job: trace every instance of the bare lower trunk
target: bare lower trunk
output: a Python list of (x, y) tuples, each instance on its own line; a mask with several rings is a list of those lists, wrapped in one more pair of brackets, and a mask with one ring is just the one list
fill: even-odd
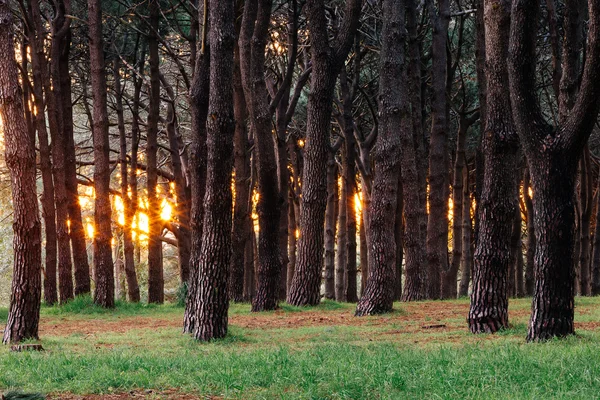
[(463, 170), (463, 198), (462, 202), (463, 206), (462, 217), (462, 242), (461, 277), (459, 288), (459, 297), (464, 297), (468, 295), (472, 264), (472, 232), (471, 209), (471, 199), (469, 187), (469, 177), (468, 164)]
[(328, 193), (325, 220), (324, 245), (325, 249), (324, 262), (324, 272), (325, 298), (330, 299), (335, 299), (342, 302), (341, 296), (342, 288), (338, 290), (337, 283), (343, 284), (343, 269), (341, 269), (341, 277), (338, 276), (338, 270), (336, 270), (335, 257), (336, 216), (336, 198), (338, 197), (337, 172), (334, 155), (330, 152), (327, 168), (327, 189)]

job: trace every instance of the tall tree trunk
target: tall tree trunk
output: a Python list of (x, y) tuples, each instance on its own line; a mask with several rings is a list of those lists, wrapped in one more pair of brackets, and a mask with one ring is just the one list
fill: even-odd
[(508, 326), (507, 276), (512, 258), (510, 245), (515, 213), (517, 209), (518, 183), (515, 175), (519, 142), (513, 123), (506, 83), (508, 76), (505, 62), (508, 52), (508, 35), (510, 24), (510, 0), (499, 2), (484, 0), (487, 95), (486, 104), (487, 109), (483, 142), (484, 160), (484, 179), (480, 202), (478, 209), (480, 222), (474, 257), (473, 286), (468, 322), (471, 333), (493, 333)]
[(296, 222), (294, 201), (290, 193), (288, 212), (288, 237), (289, 241), (288, 246), (288, 258), (289, 262), (287, 270), (287, 277), (286, 282), (287, 288), (286, 292), (289, 291), (293, 277), (295, 269), (296, 263), (296, 257), (297, 239), (296, 235), (297, 227)]
[[(335, 287), (336, 301), (344, 302), (347, 301), (346, 292), (347, 280), (347, 276), (346, 272), (348, 260), (347, 245), (348, 238), (347, 231), (348, 202), (347, 189), (348, 189), (343, 176), (341, 185), (338, 184), (337, 173), (333, 185), (339, 188), (337, 222), (337, 229), (334, 230), (337, 241), (335, 246), (336, 250), (335, 255), (336, 260), (335, 265)], [(331, 155), (330, 163), (336, 163), (333, 159), (334, 155)]]
[[(426, 285), (428, 272), (426, 252), (426, 231), (427, 225), (425, 164), (422, 131), (422, 119), (420, 113), (412, 116), (413, 132), (407, 131), (402, 131), (401, 173), (402, 179), (405, 228), (404, 237), (405, 261), (405, 282), (403, 290), (402, 301), (422, 300), (426, 297), (427, 289)], [(417, 7), (414, 0), (406, 0), (406, 25), (408, 33), (410, 63), (408, 67), (408, 75), (411, 95), (410, 99), (412, 109), (421, 110), (421, 61), (420, 48), (417, 27)]]
[(429, 212), (427, 230), (427, 256), (429, 271), (428, 287), (429, 297), (435, 299), (440, 298), (441, 272), (448, 270), (448, 189), (449, 181), (448, 140), (447, 102), (446, 97), (447, 65), (447, 42), (450, 13), (449, 0), (437, 0), (438, 8), (437, 14), (431, 14), (433, 25), (432, 52), (432, 123), (429, 152)]
[(164, 279), (161, 259), (162, 245), (160, 239), (162, 224), (160, 217), (160, 203), (157, 197), (157, 186), (158, 182), (157, 167), (157, 150), (158, 120), (160, 112), (160, 88), (158, 38), (160, 8), (158, 0), (150, 0), (149, 5), (151, 33), (148, 38), (150, 77), (149, 111), (148, 116), (146, 150), (147, 165), (148, 225), (148, 303), (164, 303)]
[(395, 215), (395, 220), (394, 224), (395, 234), (396, 256), (396, 269), (395, 267), (396, 274), (394, 286), (394, 300), (401, 300), (402, 294), (402, 275), (404, 252), (403, 243), (404, 245), (404, 229), (405, 229), (403, 217), (403, 211), (404, 207), (403, 202), (403, 190), (401, 176), (399, 176), (398, 191), (398, 197)]
[(343, 286), (343, 268), (341, 271), (341, 279), (338, 275), (338, 270), (336, 270), (335, 257), (336, 216), (336, 198), (338, 197), (337, 170), (333, 152), (330, 152), (328, 156), (327, 169), (327, 191), (328, 193), (325, 217), (324, 245), (325, 249), (324, 260), (324, 274), (325, 298), (330, 299), (334, 299), (338, 301), (344, 301), (338, 294), (341, 295), (342, 289), (338, 289), (339, 281)]
[(95, 208), (94, 223), (95, 227), (94, 244), (94, 263), (96, 282), (96, 289), (94, 295), (94, 302), (101, 306), (109, 308), (114, 307), (114, 272), (111, 247), (111, 206), (109, 194), (110, 184), (109, 136), (108, 127), (107, 96), (107, 88), (105, 72), (104, 48), (102, 32), (102, 12), (99, 0), (88, 0), (89, 30), (89, 40), (93, 105), (93, 124), (92, 128), (94, 147), (94, 157)]
[(12, 12), (7, 2), (1, 2), (0, 9), (0, 52), (4, 56), (0, 58), (0, 105), (0, 118), (3, 122), (5, 153), (5, 160), (10, 172), (13, 207), (13, 244), (14, 254), (13, 275), (10, 305), (7, 324), (4, 330), (3, 343), (15, 343), (27, 339), (37, 339), (41, 293), (41, 225), (39, 217), (36, 189), (36, 169), (35, 138), (28, 132), (24, 115), (24, 107), (14, 52)]
[(595, 227), (593, 239), (593, 251), (591, 263), (591, 292), (592, 296), (596, 296), (600, 295), (600, 173), (598, 177), (597, 188), (597, 197), (596, 212)]
[[(529, 166), (534, 194), (534, 221), (536, 234), (535, 275), (536, 281), (527, 341), (537, 341), (573, 334), (574, 301), (573, 234), (575, 221), (574, 204), (575, 176), (580, 155), (590, 135), (597, 117), (599, 108), (600, 72), (596, 66), (600, 61), (600, 0), (589, 0), (589, 19), (587, 43), (583, 73), (579, 79), (576, 66), (579, 60), (571, 51), (563, 51), (563, 70), (559, 103), (559, 126), (553, 127), (548, 124), (541, 113), (535, 90), (535, 42), (539, 12), (539, 3), (514, 0), (512, 9), (513, 21), (510, 32), (510, 49), (508, 62), (511, 103), (515, 122)], [(568, 2), (565, 18), (565, 49), (574, 49), (575, 44), (569, 22), (579, 17), (571, 9), (577, 6), (577, 2)], [(577, 97), (571, 89), (572, 81), (580, 82)]]
[(368, 246), (366, 236), (366, 226), (365, 217), (366, 211), (365, 207), (365, 203), (363, 200), (363, 208), (361, 214), (359, 235), (360, 247), (360, 260), (361, 282), (361, 286), (360, 290), (361, 296), (364, 294), (366, 287), (367, 280), (369, 267), (368, 264)]
[(395, 219), (389, 217), (396, 214), (400, 173), (402, 136), (406, 135), (406, 131), (411, 131), (410, 104), (407, 98), (406, 60), (404, 48), (406, 40), (405, 21), (405, 3), (401, 0), (384, 0), (383, 7), (384, 23), (382, 32), (383, 42), (380, 65), (379, 116), (379, 132), (375, 149), (375, 169), (369, 213), (368, 238), (369, 250), (369, 275), (365, 291), (358, 304), (356, 311), (357, 316), (371, 315), (392, 311), (396, 268)]
[(31, 47), (31, 59), (33, 75), (34, 99), (36, 107), (38, 111), (35, 116), (35, 122), (40, 150), (40, 167), (42, 178), (43, 192), (41, 198), (42, 212), (45, 230), (45, 262), (44, 285), (44, 299), (46, 304), (53, 305), (58, 301), (57, 284), (57, 244), (54, 196), (54, 186), (52, 172), (51, 156), (46, 125), (45, 112), (44, 97), (44, 83), (47, 79), (47, 62), (43, 44), (43, 26), (38, 2), (29, 2), (30, 12), (30, 17), (36, 29), (29, 29), (29, 40)]
[(197, 340), (206, 341), (226, 336), (228, 327), (228, 271), (231, 259), (231, 219), (232, 203), (231, 176), (233, 168), (233, 139), (235, 127), (234, 121), (232, 79), (233, 75), (233, 58), (235, 37), (234, 26), (234, 2), (230, 0), (209, 2), (210, 24), (210, 95), (208, 115), (206, 126), (207, 138), (207, 159), (206, 192), (204, 199), (205, 208), (201, 249), (198, 261), (198, 281), (191, 283), (197, 286), (195, 293), (195, 301), (197, 321), (194, 331), (194, 336)]
[(462, 237), (461, 268), (461, 279), (459, 287), (459, 297), (464, 297), (468, 295), (469, 285), (471, 276), (472, 260), (472, 233), (471, 210), (471, 199), (469, 185), (469, 172), (467, 163), (463, 169), (463, 195), (462, 204), (463, 208), (462, 213)]
[(320, 300), (320, 283), (323, 252), (323, 229), (327, 198), (325, 174), (329, 144), (330, 121), (332, 112), (332, 102), (337, 76), (343, 66), (352, 45), (355, 33), (357, 29), (361, 6), (361, 0), (346, 0), (345, 17), (340, 26), (336, 40), (330, 43), (324, 4), (323, 0), (309, 0), (306, 4), (306, 11), (311, 47), (312, 72), (310, 93), (307, 108), (307, 122), (306, 143), (304, 147), (304, 164), (302, 182), (302, 204), (300, 212), (300, 220), (301, 234), (298, 247), (297, 267), (287, 300), (291, 304), (297, 306), (317, 305)]
[(271, 116), (266, 85), (264, 76), (265, 52), (272, 5), (272, 0), (251, 0), (246, 2), (240, 35), (240, 63), (245, 96), (254, 135), (254, 156), (256, 157), (258, 190), (259, 196), (256, 207), (259, 221), (258, 253), (257, 292), (252, 304), (252, 311), (265, 311), (277, 308), (279, 296), (281, 273), (281, 258), (279, 242), (279, 234), (280, 204), (277, 165), (274, 147)]
[(591, 287), (590, 282), (591, 278), (590, 267), (590, 239), (591, 219), (593, 204), (593, 193), (591, 173), (591, 164), (589, 148), (586, 146), (580, 163), (581, 167), (580, 192), (580, 206), (581, 210), (580, 233), (581, 244), (579, 256), (580, 276), (580, 295), (585, 296), (590, 296), (591, 292)]
[(250, 191), (250, 158), (248, 141), (247, 118), (247, 111), (241, 77), (239, 61), (239, 49), (236, 45), (235, 58), (235, 66), (233, 79), (235, 124), (234, 145), (235, 197), (233, 216), (232, 243), (232, 260), (230, 269), (231, 273), (229, 284), (229, 297), (231, 301), (236, 302), (244, 301), (244, 276), (245, 256), (250, 238), (252, 226), (249, 207)]
[(190, 93), (192, 142), (191, 149), (191, 159), (195, 161), (191, 167), (191, 198), (192, 202), (190, 216), (190, 223), (192, 238), (192, 251), (190, 261), (190, 273), (184, 318), (183, 333), (192, 333), (197, 326), (196, 303), (196, 291), (198, 287), (197, 283), (199, 278), (199, 264), (202, 241), (204, 214), (204, 201), (206, 188), (207, 168), (206, 126), (209, 106), (210, 86), (210, 47), (206, 41), (205, 35), (208, 30), (208, 10), (199, 5), (199, 16), (203, 22), (203, 38), (194, 73)]

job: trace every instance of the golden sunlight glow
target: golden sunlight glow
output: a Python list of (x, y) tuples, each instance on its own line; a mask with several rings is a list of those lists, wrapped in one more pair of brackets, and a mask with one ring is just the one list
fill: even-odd
[(305, 141), (303, 139), (299, 139), (297, 143), (298, 145), (298, 147), (303, 148), (305, 144)]
[(91, 218), (87, 217), (89, 218), (86, 218), (86, 233), (89, 239), (93, 239), (94, 237), (95, 231), (93, 223), (91, 222)]
[(122, 226), (125, 224), (124, 205), (123, 201), (121, 197), (122, 196), (114, 196), (114, 207), (117, 214), (117, 223)]
[(160, 216), (162, 220), (167, 221), (171, 220), (172, 212), (172, 205), (165, 199), (163, 199), (161, 206), (161, 212)]

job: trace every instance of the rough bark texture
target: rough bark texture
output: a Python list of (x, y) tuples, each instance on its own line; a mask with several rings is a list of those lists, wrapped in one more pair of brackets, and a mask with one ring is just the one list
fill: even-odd
[(579, 287), (579, 294), (582, 296), (590, 296), (591, 292), (591, 287), (590, 283), (591, 279), (590, 268), (590, 241), (591, 217), (593, 204), (593, 193), (591, 171), (591, 158), (589, 149), (586, 145), (580, 164), (580, 170), (581, 174), (580, 183), (580, 226), (579, 230), (580, 234), (580, 246), (578, 263), (580, 272)]
[[(597, 118), (600, 94), (600, 70), (596, 67), (600, 61), (600, 0), (589, 0), (589, 22), (585, 63), (578, 94), (572, 101), (563, 98), (559, 103), (561, 107), (568, 107), (568, 111), (562, 113), (558, 127), (552, 127), (544, 120), (535, 91), (535, 41), (540, 4), (536, 1), (515, 0), (512, 7), (513, 22), (510, 33), (509, 78), (513, 115), (529, 166), (533, 190), (534, 221), (536, 234), (535, 269), (535, 288), (527, 340), (536, 341), (573, 334), (574, 300), (573, 235), (575, 219), (574, 204), (575, 176), (580, 155)], [(572, 78), (567, 71), (572, 70), (568, 52), (564, 52), (561, 85), (566, 87)], [(565, 43), (569, 43), (568, 36), (566, 32)], [(567, 15), (565, 25), (570, 20)]]
[(428, 297), (435, 299), (440, 298), (441, 272), (448, 270), (448, 203), (449, 169), (447, 136), (448, 132), (446, 88), (447, 76), (447, 42), (450, 13), (449, 0), (437, 0), (438, 8), (437, 13), (431, 12), (433, 28), (432, 49), (432, 122), (429, 151), (429, 211), (427, 229), (427, 257), (429, 270), (428, 289)]
[[(195, 302), (198, 278), (198, 270), (202, 240), (204, 213), (204, 203), (206, 184), (207, 151), (206, 146), (206, 124), (209, 104), (210, 60), (209, 46), (204, 46), (204, 52), (199, 52), (190, 92), (190, 97), (192, 134), (191, 157), (193, 163), (191, 169), (191, 196), (192, 200), (190, 222), (192, 237), (192, 250), (190, 262), (190, 274), (184, 319), (183, 333), (192, 333), (197, 325), (196, 304)], [(203, 18), (203, 10), (201, 6), (199, 14), (202, 21)]]
[(513, 230), (515, 213), (517, 209), (518, 181), (515, 174), (518, 148), (518, 137), (512, 120), (507, 85), (508, 74), (505, 62), (508, 50), (508, 35), (510, 24), (510, 0), (484, 0), (487, 93), (486, 106), (487, 108), (483, 141), (484, 161), (484, 179), (479, 208), (479, 228), (474, 257), (473, 286), (468, 322), (471, 333), (493, 333), (508, 326), (507, 276), (511, 260), (511, 234)]
[(5, 153), (5, 160), (10, 172), (13, 207), (13, 245), (14, 253), (13, 276), (8, 321), (4, 329), (3, 344), (16, 343), (26, 339), (37, 339), (41, 293), (41, 225), (39, 217), (36, 190), (35, 138), (28, 132), (24, 115), (24, 107), (14, 52), (12, 14), (7, 1), (0, 1), (0, 53), (4, 56), (0, 57), (0, 117), (3, 122)]
[(259, 197), (256, 206), (260, 233), (258, 239), (258, 263), (256, 295), (253, 300), (252, 311), (267, 311), (277, 308), (279, 295), (279, 283), (281, 278), (282, 262), (279, 243), (279, 232), (280, 206), (277, 163), (273, 140), (271, 114), (268, 102), (268, 94), (264, 76), (265, 54), (272, 4), (272, 0), (251, 0), (246, 2), (240, 35), (240, 62), (243, 86), (254, 137), (254, 152), (257, 168), (257, 186)]
[[(600, 294), (600, 194), (598, 197), (596, 207), (595, 229), (593, 239), (593, 250), (591, 264), (591, 292), (592, 296), (596, 296)], [(599, 175), (597, 185), (597, 193), (600, 193), (600, 177)]]
[(401, 137), (406, 134), (404, 130), (411, 131), (410, 104), (407, 97), (405, 45), (406, 41), (405, 16), (405, 5), (402, 0), (384, 0), (383, 7), (384, 22), (382, 34), (383, 38), (380, 64), (379, 115), (379, 131), (375, 151), (375, 169), (369, 213), (368, 238), (369, 250), (369, 275), (365, 291), (358, 304), (356, 311), (357, 316), (371, 315), (392, 311), (396, 270), (395, 218), (391, 218), (396, 212), (401, 161)]
[(198, 286), (195, 292), (195, 302), (197, 321), (193, 334), (197, 340), (206, 341), (226, 336), (228, 324), (228, 271), (231, 259), (231, 219), (232, 201), (231, 176), (233, 168), (233, 139), (235, 127), (234, 119), (232, 82), (233, 76), (233, 58), (235, 37), (234, 26), (234, 2), (230, 0), (209, 2), (210, 34), (210, 88), (208, 117), (206, 125), (207, 139), (207, 162), (206, 191), (204, 199), (205, 208), (201, 248), (198, 263), (198, 280), (192, 283)]
[(342, 67), (350, 49), (358, 26), (361, 4), (361, 0), (347, 0), (344, 20), (341, 23), (336, 40), (330, 43), (324, 4), (323, 0), (310, 0), (305, 4), (311, 47), (312, 72), (310, 93), (307, 108), (307, 126), (302, 183), (302, 204), (300, 212), (301, 233), (298, 248), (297, 267), (287, 299), (290, 304), (297, 306), (317, 305), (320, 300), (320, 283), (323, 252), (323, 230), (327, 196), (326, 177), (323, 173), (326, 168), (333, 95), (337, 76)]
[(147, 125), (146, 155), (147, 161), (148, 229), (148, 303), (164, 303), (164, 284), (163, 269), (161, 260), (162, 246), (160, 239), (162, 224), (160, 217), (160, 203), (157, 197), (157, 186), (158, 182), (157, 167), (157, 152), (158, 120), (160, 112), (160, 88), (158, 38), (157, 34), (159, 26), (159, 7), (158, 0), (150, 0), (149, 5), (151, 33), (148, 37), (150, 76), (149, 111)]
[(398, 193), (398, 197), (395, 215), (394, 228), (395, 232), (396, 260), (395, 273), (396, 271), (394, 286), (394, 300), (401, 300), (402, 294), (402, 282), (403, 266), (404, 250), (403, 246), (404, 242), (404, 228), (405, 230), (403, 215), (404, 206), (403, 203), (403, 191), (401, 177), (399, 174)]
[(110, 174), (109, 141), (107, 103), (107, 88), (105, 72), (104, 48), (102, 33), (102, 15), (100, 0), (88, 0), (89, 30), (89, 38), (93, 107), (93, 123), (92, 130), (93, 136), (95, 169), (94, 167), (95, 199), (95, 206), (94, 223), (95, 227), (94, 246), (94, 263), (96, 283), (96, 289), (94, 295), (94, 303), (104, 307), (114, 307), (114, 272), (111, 247), (111, 206), (109, 194), (110, 188)]
[(531, 186), (529, 171), (526, 169), (524, 180), (524, 199), (526, 208), (527, 224), (526, 222), (527, 232), (527, 248), (525, 270), (525, 294), (528, 296), (532, 296), (534, 287), (534, 258), (536, 245), (535, 232), (533, 203), (532, 198), (529, 193)]

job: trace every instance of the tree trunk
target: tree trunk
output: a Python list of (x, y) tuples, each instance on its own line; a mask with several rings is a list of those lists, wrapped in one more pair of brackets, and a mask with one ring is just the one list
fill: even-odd
[(110, 182), (109, 135), (108, 129), (107, 90), (105, 71), (104, 49), (102, 31), (102, 12), (99, 0), (88, 0), (89, 38), (93, 107), (93, 124), (92, 128), (94, 148), (94, 160), (95, 207), (94, 224), (95, 228), (94, 243), (94, 263), (96, 282), (96, 290), (94, 294), (94, 302), (100, 306), (110, 308), (114, 307), (114, 272), (111, 247), (111, 223)]
[(389, 217), (396, 214), (400, 174), (402, 137), (411, 131), (410, 105), (407, 98), (405, 44), (406, 39), (405, 24), (405, 5), (402, 0), (384, 0), (383, 7), (384, 23), (382, 32), (383, 42), (380, 65), (379, 116), (379, 132), (375, 149), (375, 169), (369, 213), (369, 275), (365, 291), (358, 304), (356, 311), (357, 316), (371, 315), (392, 311), (396, 270), (395, 219)]
[(287, 287), (286, 292), (288, 292), (292, 282), (294, 274), (296, 263), (296, 256), (297, 240), (296, 233), (297, 229), (296, 222), (294, 201), (290, 193), (288, 212), (289, 212), (288, 219), (288, 237), (289, 241), (288, 246), (288, 259), (289, 261), (287, 271), (287, 277), (286, 281)]
[(195, 302), (197, 322), (194, 331), (194, 336), (197, 340), (206, 341), (226, 336), (228, 327), (228, 271), (231, 259), (232, 192), (231, 187), (231, 175), (233, 168), (233, 139), (235, 127), (234, 119), (232, 82), (233, 74), (233, 58), (235, 37), (234, 24), (234, 2), (230, 0), (209, 2), (210, 24), (210, 97), (208, 115), (206, 126), (207, 138), (207, 159), (206, 192), (204, 199), (205, 208), (201, 249), (198, 261), (198, 281), (191, 283), (197, 286), (195, 293)]
[(229, 294), (230, 301), (239, 302), (244, 301), (244, 277), (245, 255), (250, 239), (252, 224), (250, 217), (250, 160), (247, 125), (247, 111), (241, 77), (239, 61), (239, 49), (236, 45), (234, 75), (233, 79), (235, 124), (234, 142), (235, 198), (233, 216), (232, 245), (232, 261), (230, 269)]
[[(422, 132), (421, 115), (413, 115), (413, 132), (403, 130), (401, 138), (401, 168), (405, 227), (404, 238), (405, 260), (405, 282), (403, 290), (402, 301), (412, 301), (425, 299), (427, 290), (426, 285), (428, 270), (426, 252), (426, 191), (425, 173), (424, 169), (425, 165)], [(420, 68), (421, 60), (416, 17), (417, 11), (415, 1), (407, 0), (407, 28), (408, 34), (410, 63), (408, 67), (409, 84), (412, 94), (410, 100), (413, 109), (421, 110), (421, 72)]]
[(432, 16), (433, 24), (432, 53), (432, 123), (429, 152), (429, 212), (427, 230), (427, 256), (429, 271), (428, 288), (429, 298), (436, 299), (440, 297), (441, 273), (448, 269), (448, 188), (449, 182), (448, 148), (448, 131), (446, 89), (447, 73), (447, 42), (450, 13), (449, 0), (438, 0), (438, 13)]
[[(337, 173), (333, 185), (339, 188), (337, 220), (337, 229), (332, 230), (337, 240), (335, 248), (337, 250), (335, 254), (336, 258), (335, 267), (335, 287), (336, 301), (343, 302), (347, 301), (346, 292), (347, 280), (347, 276), (346, 272), (348, 260), (347, 245), (348, 238), (347, 231), (348, 201), (347, 190), (347, 186), (344, 181), (345, 177), (342, 176), (341, 185), (338, 184)], [(332, 154), (329, 162), (335, 164)]]
[(149, 111), (148, 115), (147, 128), (146, 154), (147, 162), (148, 230), (148, 302), (162, 304), (164, 300), (164, 279), (161, 259), (162, 245), (160, 239), (162, 224), (160, 217), (160, 203), (157, 197), (157, 185), (158, 181), (157, 168), (157, 150), (158, 120), (160, 112), (160, 88), (158, 38), (160, 7), (157, 0), (150, 0), (149, 4), (150, 22), (152, 32), (148, 37), (150, 76)]
[(398, 192), (398, 197), (395, 215), (395, 235), (396, 257), (396, 269), (395, 267), (396, 274), (394, 286), (394, 300), (397, 301), (401, 300), (402, 294), (402, 280), (404, 251), (403, 247), (404, 241), (404, 229), (405, 229), (403, 217), (403, 191), (401, 177), (399, 175)]
[(600, 295), (600, 173), (598, 177), (597, 188), (597, 197), (596, 212), (595, 227), (593, 239), (593, 249), (591, 269), (591, 292), (592, 296), (596, 296)]
[(361, 214), (359, 235), (360, 245), (360, 260), (361, 282), (361, 286), (360, 291), (362, 296), (365, 292), (369, 268), (368, 263), (368, 246), (366, 236), (366, 220), (365, 222), (366, 206), (364, 199), (363, 201), (362, 210)]
[(462, 213), (462, 236), (461, 269), (461, 279), (459, 287), (459, 297), (464, 297), (468, 295), (469, 285), (471, 276), (472, 260), (472, 233), (471, 210), (471, 199), (469, 185), (469, 169), (467, 164), (463, 169), (463, 195), (462, 204), (463, 208)]
[(307, 122), (306, 143), (304, 147), (304, 163), (302, 182), (302, 204), (300, 212), (300, 221), (301, 233), (298, 248), (297, 267), (287, 300), (291, 304), (297, 306), (317, 305), (320, 300), (320, 284), (324, 237), (323, 230), (327, 196), (326, 176), (322, 173), (326, 168), (329, 146), (330, 120), (332, 112), (332, 103), (336, 80), (349, 52), (358, 26), (361, 4), (361, 0), (347, 0), (344, 20), (341, 24), (335, 43), (330, 43), (323, 0), (309, 0), (306, 4), (306, 11), (311, 47), (312, 72), (310, 93), (307, 108)]
[(530, 188), (530, 180), (529, 169), (527, 168), (525, 173), (524, 184), (524, 199), (526, 207), (527, 223), (526, 225), (527, 229), (527, 247), (525, 271), (525, 294), (532, 297), (534, 288), (534, 259), (536, 244), (535, 234), (534, 217), (533, 202), (529, 192)]
[(252, 305), (252, 311), (266, 311), (276, 309), (278, 304), (281, 274), (281, 258), (279, 240), (280, 205), (277, 164), (274, 147), (271, 116), (268, 100), (268, 94), (264, 76), (265, 54), (272, 4), (272, 0), (252, 0), (245, 3), (244, 15), (240, 35), (240, 61), (242, 80), (254, 137), (254, 152), (257, 168), (257, 184), (259, 196), (256, 207), (259, 224), (257, 286)]
[(487, 110), (483, 142), (484, 160), (484, 179), (479, 208), (479, 228), (474, 257), (473, 286), (468, 322), (471, 333), (493, 333), (508, 326), (507, 276), (511, 260), (511, 234), (513, 230), (515, 213), (517, 209), (518, 181), (515, 176), (518, 145), (518, 137), (513, 124), (506, 83), (508, 76), (505, 62), (508, 51), (508, 32), (510, 25), (510, 0), (499, 3), (485, 0), (484, 5), (485, 26), (487, 95), (486, 104)]
[(580, 296), (590, 296), (591, 292), (591, 287), (590, 282), (591, 278), (590, 267), (590, 236), (593, 195), (591, 172), (591, 164), (589, 148), (586, 146), (580, 163), (581, 167), (580, 192), (580, 206), (581, 210), (580, 231), (580, 235), (581, 245), (579, 254), (580, 278)]
[[(42, 212), (45, 230), (45, 260), (44, 287), (44, 300), (47, 305), (53, 305), (58, 301), (57, 284), (57, 245), (54, 195), (54, 186), (52, 174), (51, 156), (44, 112), (37, 112), (35, 116), (35, 122), (40, 150), (40, 167), (42, 178), (43, 192), (41, 198)], [(29, 29), (29, 40), (31, 47), (31, 59), (33, 75), (34, 99), (37, 110), (45, 110), (43, 86), (47, 78), (47, 62), (43, 45), (43, 29), (40, 11), (38, 2), (29, 2), (30, 10), (30, 18), (34, 22), (35, 30)]]
[(342, 289), (337, 289), (340, 282), (343, 286), (343, 268), (341, 271), (341, 277), (338, 276), (338, 271), (335, 264), (335, 247), (336, 225), (336, 199), (338, 196), (337, 171), (336, 164), (334, 158), (334, 154), (330, 151), (327, 164), (327, 190), (328, 194), (325, 218), (325, 240), (324, 238), (325, 253), (324, 258), (325, 298), (340, 301), (344, 300), (341, 297)]
[(4, 329), (3, 344), (16, 343), (28, 339), (38, 339), (38, 331), (41, 290), (41, 224), (39, 218), (36, 190), (36, 169), (35, 138), (28, 132), (24, 115), (24, 108), (14, 51), (12, 13), (7, 2), (1, 2), (0, 10), (0, 53), (4, 55), (0, 60), (0, 118), (3, 122), (5, 153), (5, 160), (10, 173), (13, 208), (13, 240), (14, 258), (11, 297), (7, 324)]

